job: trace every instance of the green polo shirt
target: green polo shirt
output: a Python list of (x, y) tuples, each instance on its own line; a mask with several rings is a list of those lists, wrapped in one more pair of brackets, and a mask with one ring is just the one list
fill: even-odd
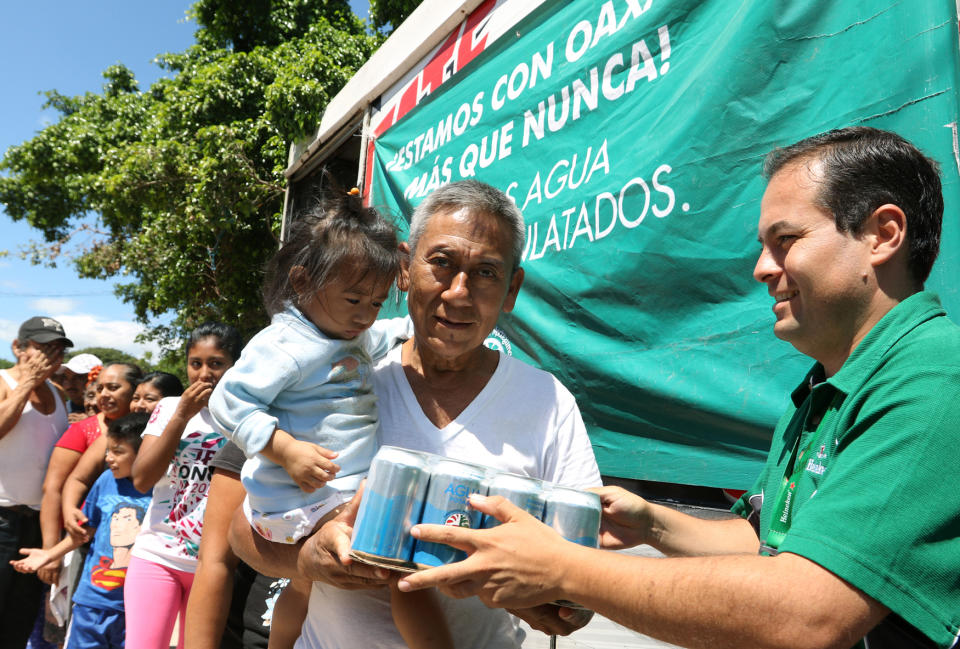
[(803, 556), (841, 577), (886, 606), (939, 647), (953, 647), (960, 632), (960, 491), (952, 480), (960, 474), (960, 329), (948, 319), (936, 295), (922, 291), (901, 302), (877, 323), (834, 376), (824, 381), (823, 367), (818, 363), (791, 396), (793, 403), (777, 425), (765, 467), (752, 488), (733, 506), (733, 511), (757, 524), (761, 541), (766, 540), (779, 493), (793, 449), (808, 450), (795, 464), (802, 469), (796, 478), (791, 525), (778, 550)]

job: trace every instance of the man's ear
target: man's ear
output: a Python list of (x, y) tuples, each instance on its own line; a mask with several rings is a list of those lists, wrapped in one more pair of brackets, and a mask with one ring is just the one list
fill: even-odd
[(396, 281), (398, 290), (404, 292), (409, 290), (410, 249), (407, 242), (401, 242), (398, 247), (401, 253), (400, 262), (400, 269)]
[(509, 285), (506, 297), (501, 310), (505, 313), (509, 313), (513, 310), (518, 294), (524, 278), (524, 272), (522, 268), (518, 268), (514, 273)]
[(868, 218), (865, 229), (865, 234), (870, 238), (871, 246), (870, 250), (871, 264), (875, 267), (880, 266), (888, 262), (902, 251), (905, 255), (907, 251), (907, 224), (906, 217), (902, 209), (893, 204), (884, 204), (876, 209)]

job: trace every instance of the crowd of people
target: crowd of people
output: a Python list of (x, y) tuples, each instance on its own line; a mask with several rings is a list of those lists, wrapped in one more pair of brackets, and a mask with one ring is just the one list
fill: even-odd
[[(12, 348), (18, 363), (2, 374), (3, 436), (0, 440), (0, 512), (4, 562), (0, 609), (3, 647), (42, 647), (62, 645), (69, 619), (69, 647), (169, 646), (175, 618), (184, 612), (197, 564), (212, 458), (225, 439), (211, 430), (205, 403), (214, 384), (240, 353), (240, 335), (232, 326), (209, 322), (194, 330), (186, 346), (188, 388), (173, 374), (158, 372), (144, 373), (135, 363), (103, 362), (89, 354), (80, 354), (61, 364), (64, 353), (72, 344), (60, 323), (50, 317), (35, 317), (22, 324)], [(265, 591), (260, 608), (266, 611), (269, 597)], [(63, 557), (75, 550), (68, 565)], [(97, 395), (89, 404), (88, 391)]]
[[(81, 354), (62, 362), (71, 342), (58, 321), (40, 316), (24, 322), (12, 347), (18, 362), (0, 378), (0, 647), (24, 647), (39, 618), (67, 619), (64, 602), (72, 603), (67, 647), (167, 648), (179, 617), (178, 647), (350, 648), (359, 646), (491, 648), (520, 647), (525, 637), (517, 619), (544, 633), (566, 635), (588, 624), (592, 613), (551, 603), (571, 599), (646, 634), (689, 647), (955, 647), (960, 636), (960, 496), (943, 486), (960, 433), (960, 332), (924, 285), (939, 251), (943, 206), (938, 165), (896, 134), (858, 126), (815, 136), (769, 155), (758, 229), (761, 250), (754, 274), (774, 299), (775, 334), (815, 361), (773, 434), (772, 450), (757, 482), (734, 506), (735, 519), (705, 522), (602, 483), (576, 399), (554, 376), (483, 345), (501, 313), (511, 311), (523, 284), (524, 217), (504, 192), (475, 180), (452, 183), (433, 192), (412, 214), (408, 242), (398, 242), (393, 225), (362, 202), (358, 191), (338, 192), (300, 218), (267, 269), (264, 299), (273, 321), (244, 347), (237, 330), (220, 322), (200, 325), (185, 342), (187, 388), (174, 376)], [(404, 576), (354, 561), (348, 553), (364, 475), (379, 444), (429, 452), (600, 493), (603, 506), (600, 550), (575, 545), (503, 499), (472, 496), (471, 505), (505, 524), (489, 529), (420, 525), (410, 531), (417, 539), (453, 545), (469, 554), (464, 561)], [(408, 319), (376, 321), (393, 286), (407, 294)], [(604, 551), (645, 543), (669, 557), (647, 560)]]

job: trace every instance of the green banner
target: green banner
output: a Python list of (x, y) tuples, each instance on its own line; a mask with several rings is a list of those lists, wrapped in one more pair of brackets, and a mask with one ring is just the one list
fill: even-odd
[(947, 213), (941, 256), (929, 282), (955, 318), (960, 314), (960, 233), (957, 228), (958, 168), (956, 153), (958, 34), (956, 0), (810, 2), (806, 0), (625, 0), (605, 2), (549, 0), (375, 141), (371, 202), (408, 216), (419, 201), (440, 185), (465, 178), (480, 179), (506, 190), (523, 211), (529, 230), (523, 265), (527, 276), (514, 314), (503, 317), (490, 343), (555, 374), (578, 398), (603, 474), (688, 484), (744, 488), (752, 482), (768, 449), (770, 435), (789, 395), (812, 362), (773, 336), (772, 300), (751, 275), (760, 248), (756, 240), (764, 155), (772, 149), (827, 129), (860, 124), (897, 131), (942, 163)]

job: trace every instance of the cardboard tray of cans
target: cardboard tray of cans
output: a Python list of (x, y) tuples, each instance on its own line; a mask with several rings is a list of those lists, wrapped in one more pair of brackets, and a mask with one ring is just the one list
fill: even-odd
[[(351, 550), (350, 555), (352, 558), (366, 564), (395, 571), (407, 573), (412, 573), (427, 569), (432, 567), (405, 561), (393, 561), (363, 552)], [(585, 607), (569, 600), (557, 600), (549, 603), (553, 605), (582, 610), (590, 610)]]
[[(473, 493), (502, 496), (553, 528), (568, 541), (595, 548), (598, 544), (601, 510), (599, 495), (565, 487), (529, 477), (502, 472), (493, 468), (450, 459), (432, 454), (384, 445), (372, 461), (354, 529), (350, 555), (359, 561), (393, 570), (410, 572), (454, 562), (467, 558), (464, 552), (443, 544), (417, 541), (409, 533), (414, 524), (431, 523), (473, 528), (489, 528), (500, 524), (494, 517), (484, 515), (468, 505), (468, 496)], [(566, 606), (577, 606), (568, 602), (561, 602)]]

